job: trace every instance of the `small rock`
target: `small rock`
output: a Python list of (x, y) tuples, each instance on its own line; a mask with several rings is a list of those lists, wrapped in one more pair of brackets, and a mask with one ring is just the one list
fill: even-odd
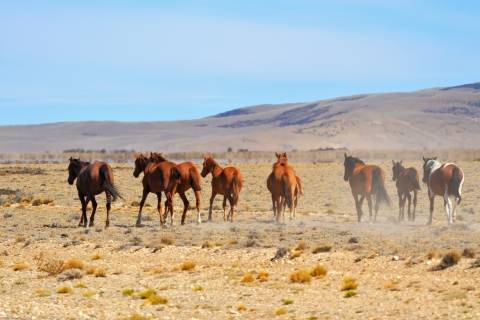
[(68, 281), (68, 280), (81, 279), (83, 276), (83, 272), (77, 269), (70, 269), (65, 271), (56, 279), (61, 282)]
[(355, 244), (359, 243), (359, 239), (356, 237), (351, 237), (348, 241), (348, 243)]

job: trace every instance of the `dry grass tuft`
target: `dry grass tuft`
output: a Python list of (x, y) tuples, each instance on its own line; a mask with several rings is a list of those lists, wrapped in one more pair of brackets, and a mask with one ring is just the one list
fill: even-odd
[(268, 272), (264, 271), (260, 271), (257, 275), (257, 280), (259, 280), (261, 282), (266, 282), (268, 280), (269, 274)]
[(29, 265), (27, 263), (23, 262), (17, 262), (19, 263), (15, 263), (13, 267), (13, 271), (23, 271), (29, 269)]
[(252, 274), (250, 273), (246, 273), (242, 278), (241, 282), (244, 283), (250, 283), (254, 282), (254, 278)]
[(213, 244), (207, 240), (208, 241), (204, 241), (201, 247), (203, 249), (208, 248), (212, 248), (213, 246)]
[(156, 274), (161, 274), (163, 272), (163, 268), (160, 266), (155, 266), (157, 267), (152, 267), (150, 270), (151, 273)]
[(463, 257), (472, 259), (475, 258), (475, 254), (476, 256), (474, 249), (470, 248), (465, 248), (462, 253), (462, 255)]
[(294, 303), (294, 301), (290, 299), (282, 299), (282, 304), (285, 305), (290, 305)]
[(134, 289), (128, 288), (123, 290), (122, 291), (122, 295), (125, 296), (132, 296), (134, 293)]
[(327, 269), (321, 265), (319, 264), (318, 264), (310, 271), (311, 276), (318, 278), (322, 278), (326, 276), (327, 274)]
[(91, 260), (94, 261), (102, 259), (102, 256), (98, 253), (97, 253), (91, 257)]
[(434, 266), (435, 267), (430, 268), (430, 271), (438, 271), (446, 269), (455, 265), (460, 261), (461, 257), (460, 253), (456, 251), (452, 251), (444, 255), (444, 256), (438, 265)]
[(69, 294), (73, 292), (73, 289), (71, 287), (67, 286), (63, 286), (58, 288), (57, 288), (56, 292), (59, 294)]
[(305, 241), (301, 240), (297, 245), (295, 249), (295, 250), (299, 251), (303, 251), (308, 248), (308, 247)]
[(94, 267), (88, 267), (86, 270), (86, 274), (89, 275), (91, 275), (95, 274), (96, 268)]
[(170, 237), (165, 236), (161, 238), (161, 243), (167, 245), (173, 245), (175, 243), (174, 239)]
[(247, 311), (247, 307), (243, 304), (239, 304), (237, 308), (237, 311), (242, 312), (243, 312)]
[(294, 259), (300, 257), (303, 253), (303, 251), (301, 250), (295, 250), (293, 251), (292, 251), (290, 255), (290, 259)]
[(145, 304), (155, 305), (159, 305), (160, 304), (164, 305), (168, 303), (168, 299), (164, 297), (160, 296), (155, 293), (153, 294), (152, 294), (145, 299)]
[(342, 283), (341, 291), (343, 291), (356, 290), (358, 287), (358, 283), (356, 279), (352, 277), (344, 277)]
[(346, 291), (344, 295), (344, 298), (349, 298), (353, 297), (357, 295), (356, 291), (350, 290), (348, 291)]
[(83, 292), (82, 296), (86, 298), (91, 298), (97, 293), (93, 290), (85, 290), (87, 291)]
[(395, 291), (400, 291), (398, 287), (398, 283), (399, 282), (390, 280), (391, 281), (387, 281), (384, 285), (384, 287), (386, 290)]
[(193, 286), (192, 290), (195, 292), (200, 292), (204, 290), (204, 288), (200, 285), (197, 285)]
[(66, 260), (63, 265), (63, 270), (74, 269), (76, 269), (83, 270), (85, 266), (84, 267), (84, 263), (81, 260), (73, 258), (72, 259)]
[(287, 310), (284, 308), (279, 308), (275, 311), (275, 315), (278, 316), (283, 316), (283, 315), (287, 314)]
[(431, 250), (427, 253), (426, 258), (429, 260), (431, 260), (442, 255), (440, 253), (438, 250), (434, 249), (432, 250)]
[(290, 281), (296, 283), (310, 283), (311, 281), (311, 276), (310, 272), (306, 270), (300, 269), (301, 270), (294, 271), (294, 272), (290, 274)]
[(106, 277), (106, 270), (102, 268), (97, 268), (96, 270), (95, 268), (94, 276), (97, 277)]
[(144, 316), (140, 314), (135, 313), (130, 316), (121, 319), (124, 320), (149, 320), (153, 319), (152, 317), (148, 316)]
[(74, 287), (75, 288), (79, 288), (83, 289), (88, 287), (84, 284), (85, 283), (79, 282), (75, 284)]
[(188, 271), (192, 270), (196, 267), (196, 263), (190, 260), (186, 260), (188, 261), (185, 261), (180, 265), (180, 269), (183, 271)]
[(312, 252), (314, 254), (329, 252), (330, 252), (332, 248), (333, 247), (328, 245), (324, 245), (322, 246), (318, 246), (313, 249)]
[(39, 288), (35, 290), (35, 291), (37, 295), (37, 296), (42, 297), (46, 297), (51, 295), (51, 292), (48, 290), (44, 288)]
[(156, 293), (156, 291), (155, 290), (151, 288), (148, 288), (144, 290), (137, 293), (137, 296), (141, 299), (146, 299), (152, 295), (155, 295)]

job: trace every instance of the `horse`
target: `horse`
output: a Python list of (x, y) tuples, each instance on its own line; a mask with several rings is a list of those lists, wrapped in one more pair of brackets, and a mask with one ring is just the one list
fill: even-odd
[[(436, 195), (443, 196), (444, 200), (444, 205), (448, 224), (455, 222), (456, 216), (456, 206), (460, 204), (462, 199), (461, 193), (464, 181), (464, 173), (462, 169), (453, 163), (449, 163), (441, 164), (437, 159), (437, 157), (429, 158), (423, 157), (423, 177), (422, 181), (428, 186), (428, 194), (430, 202), (430, 213), (428, 225), (432, 225), (432, 221), (434, 206), (434, 198)], [(453, 206), (449, 196), (454, 196), (456, 201)]]
[[(416, 169), (412, 167), (406, 168), (402, 165), (402, 161), (398, 162), (392, 161), (392, 171), (393, 175), (392, 180), (396, 182), (397, 193), (399, 198), (399, 221), (403, 221), (406, 201), (408, 200), (408, 221), (415, 221), (415, 217), (417, 202), (417, 194), (420, 189), (419, 180), (419, 175)], [(413, 192), (413, 212), (411, 212), (411, 203), (412, 199), (411, 192)]]
[(82, 215), (79, 224), (79, 226), (87, 227), (87, 217), (86, 213), (88, 204), (91, 200), (92, 204), (92, 212), (89, 224), (90, 227), (94, 226), (94, 220), (97, 207), (95, 196), (105, 191), (107, 201), (106, 205), (107, 213), (105, 225), (105, 228), (108, 228), (110, 223), (109, 219), (109, 215), (111, 208), (111, 202), (115, 201), (119, 198), (123, 199), (116, 187), (114, 185), (113, 169), (105, 162), (97, 162), (92, 163), (86, 162), (70, 157), (68, 169), (68, 177), (67, 181), (71, 186), (76, 181), (78, 196), (82, 206)]
[[(243, 177), (241, 172), (238, 168), (231, 166), (223, 168), (210, 156), (204, 156), (201, 176), (205, 178), (210, 172), (212, 176), (211, 187), (212, 185), (212, 192), (210, 200), (208, 221), (212, 221), (212, 209), (214, 200), (217, 194), (223, 195), (223, 213), (224, 221), (228, 221), (233, 222), (233, 219), (235, 208), (238, 204), (239, 197), (243, 184)], [(230, 210), (227, 217), (226, 214), (226, 202), (228, 198), (230, 206)]]
[[(200, 175), (195, 165), (190, 162), (185, 162), (178, 165), (165, 159), (160, 153), (151, 153), (149, 158), (142, 154), (136, 156), (135, 165), (134, 176), (138, 177), (142, 171), (144, 175), (142, 182), (143, 186), (143, 193), (136, 225), (141, 226), (141, 212), (149, 192), (157, 193), (158, 202), (157, 207), (160, 217), (160, 223), (164, 225), (169, 212), (171, 217), (170, 221), (173, 226), (174, 222), (173, 197), (177, 192), (180, 196), (184, 205), (184, 210), (182, 215), (181, 224), (185, 224), (186, 213), (189, 208), (189, 202), (185, 194), (190, 188), (194, 189), (196, 201), (196, 207), (198, 214), (197, 221), (201, 224), (200, 205), (200, 193), (201, 189), (200, 182)], [(161, 207), (161, 192), (164, 192), (166, 196), (165, 207), (165, 212), (162, 216)]]
[(277, 162), (273, 164), (271, 173), (267, 179), (267, 189), (271, 192), (272, 206), (276, 221), (280, 222), (281, 216), (284, 222), (284, 211), (288, 205), (290, 212), (290, 221), (295, 217), (296, 205), (298, 201), (298, 195), (302, 193), (301, 184), (299, 184), (300, 179), (296, 176), (293, 167), (288, 164), (288, 157), (286, 153), (276, 153)]
[(367, 165), (360, 159), (350, 156), (345, 153), (344, 156), (344, 181), (348, 181), (350, 185), (352, 194), (354, 199), (357, 213), (358, 222), (361, 222), (361, 218), (363, 214), (362, 207), (364, 198), (367, 199), (369, 210), (369, 221), (371, 221), (372, 215), (372, 194), (375, 198), (375, 202), (374, 206), (375, 212), (374, 221), (377, 221), (377, 214), (381, 203), (386, 202), (389, 206), (391, 202), (384, 185), (385, 177), (384, 171), (380, 167), (373, 165)]
[(161, 202), (162, 192), (166, 193), (167, 200), (165, 206), (165, 210), (167, 210), (168, 200), (168, 196), (165, 190), (169, 189), (170, 181), (170, 176), (173, 169), (176, 165), (175, 163), (168, 161), (160, 154), (157, 153), (148, 157), (143, 154), (135, 154), (135, 168), (132, 175), (137, 179), (143, 171), (144, 175), (142, 180), (143, 190), (136, 222), (137, 227), (141, 227), (142, 215), (142, 210), (149, 193), (151, 192), (157, 194), (157, 208), (159, 215), (161, 225), (164, 225), (164, 215), (162, 215)]

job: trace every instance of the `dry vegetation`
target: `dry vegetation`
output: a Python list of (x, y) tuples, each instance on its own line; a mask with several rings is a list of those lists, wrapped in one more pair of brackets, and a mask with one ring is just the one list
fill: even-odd
[[(114, 164), (116, 182), (126, 199), (113, 204), (110, 229), (104, 230), (105, 208), (104, 195), (97, 198), (99, 204), (95, 228), (77, 228), (80, 206), (75, 189), (66, 183), (65, 165), (0, 165), (0, 191), (2, 223), (0, 229), (0, 318), (35, 318), (176, 319), (333, 319), (342, 318), (409, 319), (480, 318), (480, 303), (478, 245), (480, 239), (478, 209), (480, 194), (475, 189), (480, 178), (478, 162), (459, 161), (467, 176), (457, 224), (447, 228), (441, 198), (437, 199), (433, 226), (427, 227), (428, 202), (424, 185), (420, 195), (416, 222), (397, 223), (398, 207), (381, 208), (377, 224), (357, 224), (353, 201), (347, 184), (342, 180), (343, 170), (341, 163), (296, 164), (297, 172), (303, 180), (306, 195), (300, 198), (296, 221), (280, 225), (272, 223), (271, 203), (264, 184), (271, 164), (240, 164), (246, 183), (241, 195), (237, 223), (223, 223), (220, 197), (214, 204), (213, 222), (196, 225), (194, 211), (188, 212), (186, 226), (180, 226), (181, 200), (175, 198), (175, 227), (159, 227), (155, 195), (150, 195), (144, 210), (144, 227), (135, 229), (134, 225), (141, 191), (141, 181), (133, 178), (131, 164)], [(386, 169), (388, 191), (396, 203), (395, 185), (391, 182), (390, 160), (374, 161)], [(206, 219), (210, 191), (208, 178), (203, 181), (202, 216)], [(420, 169), (421, 162), (406, 162)], [(278, 251), (284, 253), (271, 262)]]

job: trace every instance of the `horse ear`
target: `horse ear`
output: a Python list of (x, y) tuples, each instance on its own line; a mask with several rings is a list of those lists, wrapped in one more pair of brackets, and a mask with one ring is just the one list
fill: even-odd
[(70, 156), (69, 161), (72, 161), (73, 159), (73, 157), (71, 157)]
[(437, 160), (437, 156), (432, 158), (433, 160)]
[(403, 162), (403, 160), (399, 160), (401, 161), (398, 163), (402, 164)]
[(424, 156), (422, 156), (423, 161), (426, 162), (426, 160)]
[(345, 151), (344, 156), (346, 160), (347, 157), (347, 153)]
[(396, 161), (392, 160), (392, 165), (395, 166), (395, 162)]
[(275, 155), (277, 158), (280, 158), (280, 154), (276, 152)]

